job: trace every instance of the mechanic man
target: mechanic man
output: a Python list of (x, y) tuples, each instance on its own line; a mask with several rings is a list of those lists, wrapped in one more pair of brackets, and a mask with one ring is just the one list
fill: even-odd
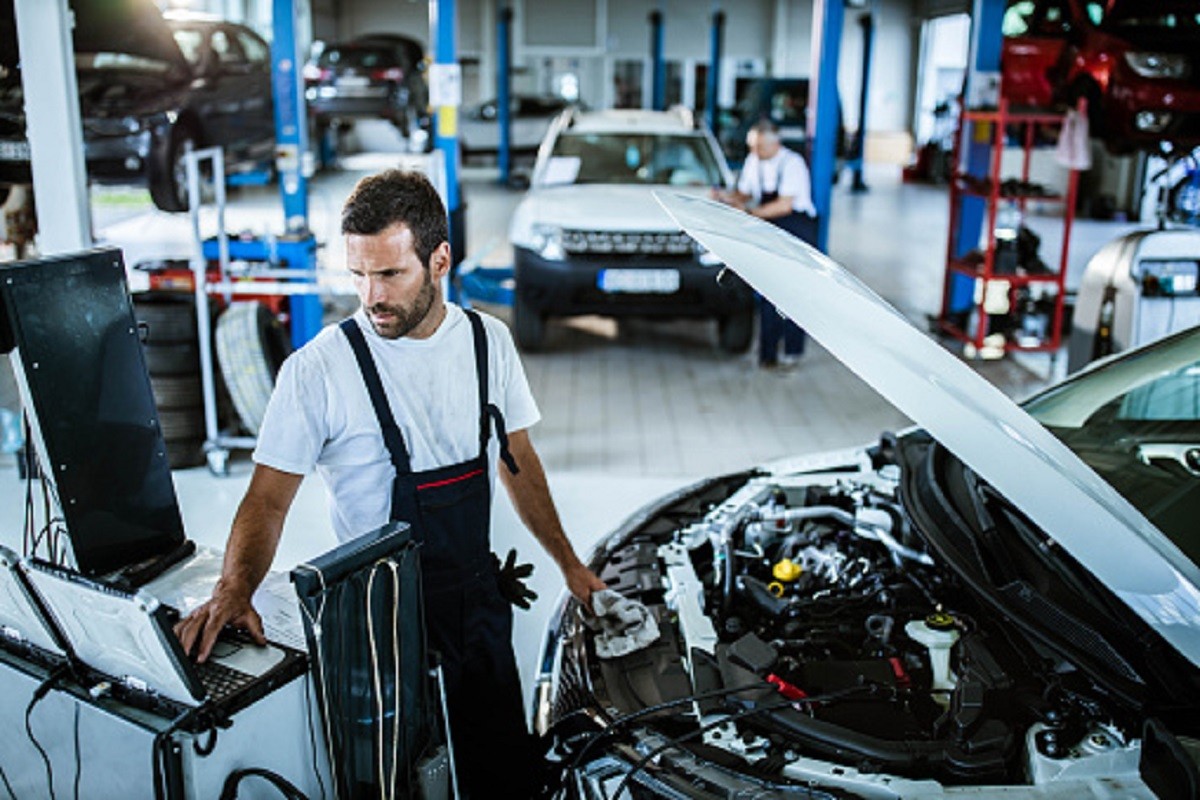
[(334, 529), (342, 542), (394, 519), (412, 523), (421, 551), (429, 644), (442, 655), (448, 690), (451, 729), (460, 769), (460, 783), (473, 798), (529, 796), (535, 769), (512, 644), (512, 610), (502, 592), (489, 541), (492, 477), (498, 471), (520, 517), (559, 566), (573, 595), (587, 606), (592, 592), (605, 585), (580, 561), (564, 533), (539, 459), (525, 430), (540, 418), (509, 332), (501, 322), (444, 302), (441, 285), (451, 266), (446, 211), (432, 184), (421, 174), (392, 170), (360, 180), (341, 212), (347, 263), (363, 307), (338, 326), (330, 326), (285, 361), (258, 437), (253, 477), (232, 525), (221, 576), (210, 599), (176, 626), (184, 647), (204, 660), (224, 624), (241, 626), (262, 642), (262, 622), (249, 601), (272, 563), (286, 515), (304, 475), (315, 467), (328, 485)]
[[(717, 198), (772, 223), (814, 246), (817, 240), (817, 218), (811, 195), (810, 173), (803, 157), (782, 145), (777, 127), (765, 118), (752, 126), (747, 135), (748, 152), (735, 192), (716, 192)], [(770, 301), (760, 296), (759, 364), (770, 369), (779, 364), (779, 343), (782, 338), (784, 346), (784, 364), (794, 363), (803, 353), (806, 335), (796, 324), (779, 315)]]

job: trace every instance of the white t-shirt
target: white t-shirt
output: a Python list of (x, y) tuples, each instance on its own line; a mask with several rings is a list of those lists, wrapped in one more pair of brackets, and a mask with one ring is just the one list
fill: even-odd
[(812, 216), (817, 215), (811, 196), (811, 182), (809, 170), (803, 158), (795, 152), (782, 146), (771, 159), (761, 160), (753, 153), (748, 154), (740, 174), (737, 187), (738, 191), (757, 199), (767, 192), (775, 192), (782, 196), (793, 197), (793, 211)]
[[(365, 384), (347, 338), (336, 325), (330, 325), (284, 362), (265, 415), (253, 456), (254, 462), (288, 473), (303, 475), (315, 469), (325, 481), (330, 500), (333, 528), (341, 542), (385, 524), (389, 518), (394, 471)], [(414, 472), (471, 460), (479, 454), (479, 405), (472, 328), (462, 308), (447, 303), (447, 316), (429, 339), (386, 339), (377, 335), (361, 309), (355, 315), (378, 370), (391, 410), (404, 437)], [(499, 407), (509, 432), (528, 428), (541, 418), (507, 327), (496, 319), (481, 313), (488, 341), (489, 401)], [(494, 486), (499, 448), (493, 431), (489, 447), (489, 464)]]

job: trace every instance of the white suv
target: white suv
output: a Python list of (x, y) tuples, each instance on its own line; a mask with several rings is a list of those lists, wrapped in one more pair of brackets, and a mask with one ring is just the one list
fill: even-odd
[(747, 351), (753, 335), (754, 307), (752, 291), (737, 278), (717, 284), (720, 262), (680, 231), (652, 195), (654, 188), (671, 187), (703, 196), (713, 187), (729, 188), (733, 179), (713, 135), (693, 123), (689, 113), (630, 110), (582, 112), (570, 108), (554, 122), (540, 148), (528, 195), (515, 211), (510, 231), (515, 263), (514, 325), (517, 344), (530, 351), (542, 347), (548, 317), (584, 314), (656, 317), (709, 317), (718, 320), (719, 346), (729, 353)]

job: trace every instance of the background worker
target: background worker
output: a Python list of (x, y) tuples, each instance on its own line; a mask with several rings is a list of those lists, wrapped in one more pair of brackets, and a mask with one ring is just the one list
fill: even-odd
[[(768, 120), (761, 120), (752, 126), (747, 135), (748, 154), (734, 192), (716, 192), (717, 198), (776, 225), (811, 245), (816, 246), (818, 226), (815, 208), (812, 201), (810, 172), (803, 157), (782, 145), (777, 127)], [(796, 324), (781, 316), (770, 302), (759, 294), (760, 329), (759, 342), (759, 365), (770, 369), (779, 363), (779, 344), (782, 339), (784, 347), (784, 363), (795, 362), (804, 351), (805, 334)]]
[(444, 302), (441, 286), (451, 264), (445, 208), (430, 182), (420, 174), (391, 170), (359, 181), (341, 213), (347, 263), (363, 306), (349, 319), (328, 328), (285, 361), (259, 434), (252, 480), (232, 525), (221, 576), (210, 599), (176, 626), (184, 647), (205, 660), (223, 624), (240, 625), (262, 642), (262, 622), (249, 600), (270, 567), (290, 505), (305, 474), (315, 469), (328, 485), (334, 529), (342, 542), (393, 520), (409, 522), (420, 543), (429, 645), (442, 655), (460, 782), (469, 797), (528, 797), (536, 774), (512, 645), (512, 612), (489, 548), (492, 478), (498, 471), (520, 517), (559, 566), (571, 593), (588, 607), (591, 593), (605, 585), (580, 562), (563, 530), (539, 459), (525, 430), (540, 418), (507, 327), (498, 321)]

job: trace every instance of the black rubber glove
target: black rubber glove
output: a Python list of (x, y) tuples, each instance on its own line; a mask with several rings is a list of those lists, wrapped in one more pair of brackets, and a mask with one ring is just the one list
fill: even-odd
[(527, 587), (524, 582), (532, 573), (534, 569), (532, 564), (516, 564), (516, 549), (510, 549), (503, 566), (495, 554), (493, 556), (497, 569), (498, 585), (501, 595), (513, 605), (524, 610), (529, 610), (532, 602), (536, 600), (538, 595)]

